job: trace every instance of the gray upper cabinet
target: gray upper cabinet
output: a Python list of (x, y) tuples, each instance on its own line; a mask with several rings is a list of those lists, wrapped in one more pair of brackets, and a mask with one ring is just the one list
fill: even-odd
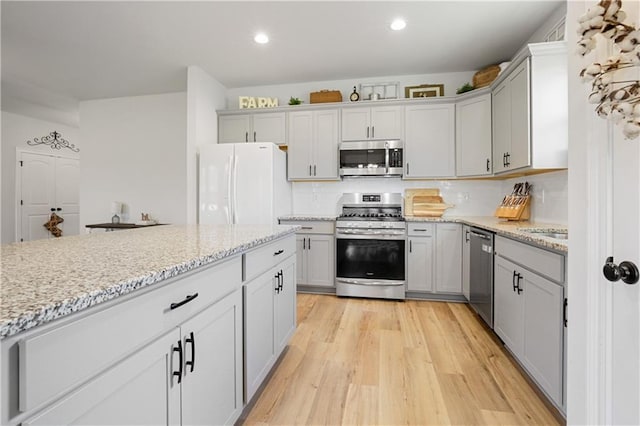
[(492, 175), (492, 140), (491, 117), (491, 92), (480, 94), (467, 95), (463, 100), (456, 101), (456, 175), (461, 177)]
[(406, 136), (404, 152), (404, 178), (414, 179), (418, 178), (455, 177), (455, 104), (438, 104), (424, 104), (407, 106), (405, 110), (405, 130)]
[(541, 43), (529, 44), (516, 55), (511, 64), (492, 85), (493, 172), (497, 174), (508, 174), (512, 172), (521, 172), (531, 169), (561, 169), (567, 167), (568, 140), (567, 127), (568, 114), (567, 75), (567, 51), (565, 42)]
[(274, 113), (265, 113), (243, 114), (223, 115), (219, 116), (218, 143), (269, 142), (279, 144), (286, 144), (286, 137), (285, 112), (276, 112)]
[(338, 109), (323, 109), (321, 110), (310, 110), (298, 111), (289, 113), (288, 180), (338, 180), (338, 154), (339, 130)]
[(382, 140), (391, 139), (402, 139), (403, 133), (403, 122), (402, 117), (403, 107), (399, 105), (387, 105), (383, 106), (348, 108), (342, 109), (342, 141)]

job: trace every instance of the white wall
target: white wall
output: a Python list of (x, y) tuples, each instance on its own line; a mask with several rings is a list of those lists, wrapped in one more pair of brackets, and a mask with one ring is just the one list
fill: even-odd
[[(2, 244), (14, 242), (16, 238), (15, 228), (16, 224), (16, 170), (17, 160), (16, 153), (17, 149), (33, 152), (79, 158), (83, 151), (83, 145), (80, 141), (80, 132), (78, 128), (55, 122), (38, 119), (5, 111), (2, 111), (1, 148), (2, 174), (1, 199), (2, 197), (1, 234)], [(80, 153), (76, 153), (68, 149), (57, 150), (47, 146), (30, 146), (25, 142), (48, 135), (55, 130), (62, 134), (62, 137), (80, 149)]]
[(186, 168), (187, 100), (186, 92), (88, 101), (80, 103), (81, 137), (84, 143), (82, 153), (80, 195), (81, 225), (111, 221), (110, 202), (117, 201), (125, 203), (127, 207), (122, 221), (134, 222), (140, 219), (140, 212), (148, 213), (154, 218), (164, 223), (183, 224), (187, 222)]
[(197, 146), (217, 143), (218, 131), (216, 110), (225, 109), (226, 105), (226, 88), (199, 67), (189, 66), (187, 73), (187, 177), (186, 181), (187, 189), (187, 223), (197, 223), (198, 202), (197, 197), (197, 179), (198, 175), (197, 156)]
[(467, 82), (471, 82), (475, 71), (464, 72), (436, 74), (389, 76), (363, 79), (359, 78), (341, 80), (308, 82), (289, 84), (233, 88), (227, 89), (227, 109), (238, 109), (238, 96), (271, 97), (278, 97), (280, 106), (287, 105), (290, 97), (296, 97), (302, 100), (305, 104), (309, 104), (309, 93), (326, 89), (331, 90), (341, 90), (343, 102), (349, 102), (349, 96), (355, 85), (359, 90), (359, 84), (364, 83), (395, 82), (400, 82), (400, 93), (403, 98), (405, 86), (413, 86), (423, 84), (444, 84), (445, 96), (453, 96), (458, 88)]
[(568, 170), (553, 172), (510, 179), (503, 181), (502, 192), (506, 195), (512, 192), (514, 184), (518, 182), (528, 182), (533, 185), (532, 196), (531, 220), (539, 222), (567, 225), (568, 221)]
[(46, 121), (63, 124), (75, 128), (79, 127), (79, 102), (75, 99), (20, 81), (19, 77), (3, 75), (2, 84), (2, 110), (5, 111)]
[[(566, 3), (562, 3), (556, 10), (555, 9), (547, 19), (544, 24), (540, 26), (527, 42), (528, 43), (544, 42), (547, 35), (567, 14), (567, 7)], [(567, 28), (565, 25), (565, 40), (566, 38), (566, 32)], [(570, 31), (573, 31), (573, 28), (569, 28)]]
[(335, 182), (293, 182), (293, 214), (303, 214), (333, 215), (339, 213), (338, 201), (343, 192), (399, 192), (404, 194), (404, 190), (408, 188), (439, 188), (444, 201), (456, 206), (446, 210), (444, 216), (491, 216), (502, 199), (502, 182), (491, 180), (459, 180), (437, 181), (404, 181), (399, 178), (346, 178), (341, 181)]

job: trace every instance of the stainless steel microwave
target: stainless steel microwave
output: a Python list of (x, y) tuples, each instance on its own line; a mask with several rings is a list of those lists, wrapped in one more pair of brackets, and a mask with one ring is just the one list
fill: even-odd
[(403, 172), (403, 143), (399, 140), (382, 140), (378, 141), (363, 141), (341, 142), (339, 149), (339, 163), (341, 176), (402, 176)]

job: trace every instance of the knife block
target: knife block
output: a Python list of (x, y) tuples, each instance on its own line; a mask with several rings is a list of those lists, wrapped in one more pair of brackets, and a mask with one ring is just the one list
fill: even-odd
[(514, 221), (528, 220), (530, 217), (530, 211), (531, 195), (508, 195), (504, 200), (497, 208), (494, 215), (499, 218)]

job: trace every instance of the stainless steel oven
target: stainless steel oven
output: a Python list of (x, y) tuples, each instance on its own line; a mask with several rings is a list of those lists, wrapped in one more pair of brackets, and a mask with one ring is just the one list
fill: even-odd
[(342, 214), (336, 222), (336, 295), (343, 296), (401, 299), (405, 299), (406, 267), (406, 227), (402, 215), (402, 194), (358, 194), (344, 194), (341, 200), (342, 206)]
[(387, 140), (385, 141), (361, 141), (341, 142), (339, 149), (339, 163), (341, 176), (385, 176), (390, 177), (403, 175), (403, 146), (401, 140)]

